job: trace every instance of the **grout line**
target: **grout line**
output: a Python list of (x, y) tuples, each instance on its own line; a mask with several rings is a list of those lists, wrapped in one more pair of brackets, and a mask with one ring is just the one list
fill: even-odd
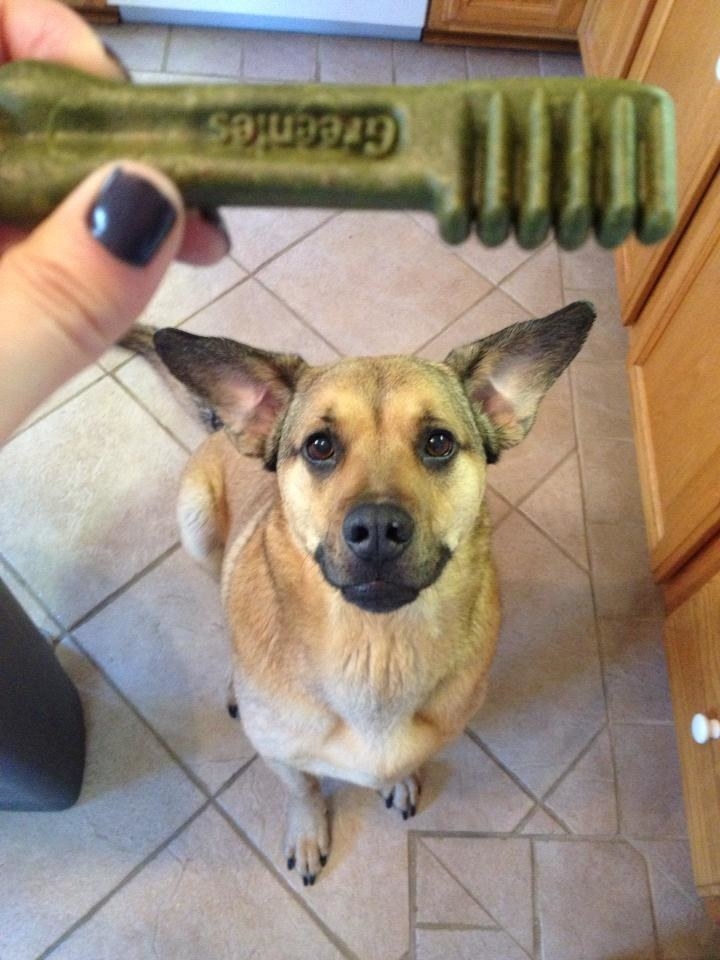
[(21, 436), (78, 397), (99, 383), (109, 373), (96, 361), (93, 363), (89, 364), (83, 369), (88, 369), (94, 365), (98, 367), (99, 372), (96, 379), (81, 388), (75, 393), (65, 398), (55, 406), (47, 410), (29, 423), (20, 426), (3, 445), (8, 447), (17, 437)]
[(409, 950), (407, 956), (412, 960), (416, 960), (416, 930), (418, 926), (417, 917), (417, 838), (413, 830), (407, 830), (407, 868), (408, 890), (408, 934)]
[(70, 625), (67, 632), (72, 632), (83, 626), (106, 607), (108, 606), (146, 575), (177, 551), (180, 547), (180, 541), (176, 541), (168, 548), (154, 559), (122, 585), (115, 590)]
[[(252, 269), (248, 268), (236, 256), (233, 252), (232, 247), (229, 255), (239, 267), (247, 271), (247, 275), (244, 279), (256, 278), (258, 273), (283, 255), (301, 243), (334, 219), (338, 217), (342, 211), (341, 209), (323, 208), (316, 208), (326, 210), (328, 215), (320, 222), (263, 261)], [(298, 209), (296, 208), (278, 207), (273, 209), (281, 210), (286, 209)]]
[(653, 960), (660, 960), (661, 955), (660, 944), (660, 939), (654, 899), (654, 893), (651, 872), (649, 863), (646, 857), (634, 845), (629, 844), (632, 848), (640, 856), (645, 869), (648, 897), (649, 907), (654, 939), (654, 956)]
[(535, 957), (542, 957), (543, 953), (542, 946), (542, 929), (541, 918), (539, 910), (539, 872), (537, 860), (536, 841), (531, 839), (530, 844), (531, 906), (533, 923), (533, 953)]
[[(465, 308), (456, 316), (438, 330), (428, 339), (422, 343), (412, 351), (413, 357), (417, 355), (445, 333), (456, 323), (462, 319), (471, 311), (477, 307), (497, 289), (495, 286), (491, 286), (489, 290), (485, 291), (478, 299), (474, 301)], [(477, 271), (474, 272), (487, 282), (490, 282)], [(463, 263), (468, 266), (461, 258), (454, 254)]]
[(161, 64), (161, 72), (167, 72), (167, 65), (169, 60), (169, 56), (171, 43), (171, 35), (173, 32), (173, 27), (169, 26), (166, 31)]
[(343, 356), (343, 352), (314, 327), (299, 311), (283, 299), (281, 295), (265, 284), (265, 282), (258, 277), (254, 277), (255, 282), (259, 285), (279, 303), (286, 309), (310, 332), (324, 343), (340, 358)]
[(417, 929), (430, 931), (453, 932), (471, 931), (476, 930), (497, 931), (501, 928), (495, 925), (488, 925), (465, 923), (422, 922), (417, 924)]
[[(141, 723), (151, 734), (154, 740), (158, 742), (174, 762), (181, 770), (207, 802), (212, 799), (212, 795), (206, 784), (196, 775), (179, 755), (173, 750), (162, 736), (151, 724), (148, 719), (139, 709), (105, 669), (88, 651), (74, 635), (70, 634), (68, 638), (82, 656), (88, 660), (108, 685)], [(250, 761), (244, 765), (243, 769), (248, 768)]]
[(326, 937), (347, 960), (361, 960), (325, 923), (312, 909), (310, 905), (287, 880), (277, 867), (253, 841), (221, 804), (216, 796), (211, 802), (211, 806), (220, 814), (236, 835), (240, 838), (274, 878)]
[(149, 415), (152, 420), (164, 431), (166, 435), (176, 443), (184, 450), (186, 454), (191, 455), (192, 451), (179, 437), (175, 435), (171, 429), (157, 417), (153, 410), (124, 383), (112, 372), (109, 377), (127, 394), (127, 396)]
[[(49, 636), (46, 638), (54, 647), (58, 644), (67, 630), (64, 624), (50, 609), (40, 596), (2, 551), (0, 551), (0, 562), (15, 579), (28, 593), (57, 628), (58, 634)], [(34, 621), (27, 611), (24, 611), (35, 627), (41, 633), (45, 633)], [(7, 589), (14, 595), (8, 584)]]
[(200, 807), (156, 848), (144, 858), (104, 896), (71, 925), (61, 936), (54, 941), (39, 954), (36, 960), (44, 960), (48, 957), (91, 919), (118, 893), (126, 886), (154, 860), (203, 813), (212, 805), (207, 799)]

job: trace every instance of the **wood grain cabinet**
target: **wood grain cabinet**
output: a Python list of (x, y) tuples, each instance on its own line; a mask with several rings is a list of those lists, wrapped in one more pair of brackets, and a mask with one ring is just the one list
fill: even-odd
[(690, 722), (695, 713), (720, 720), (720, 75), (720, 11), (716, 0), (655, 0), (651, 3), (621, 4), (615, 0), (591, 0), (578, 30), (586, 69), (604, 75), (622, 75), (663, 86), (674, 98), (677, 112), (679, 225), (669, 241), (651, 248), (629, 241), (617, 251), (616, 264), (624, 322), (630, 325), (629, 375), (638, 461), (653, 575), (663, 589), (667, 610), (665, 637), (695, 881), (712, 918), (720, 921), (720, 741), (698, 744), (690, 737)]
[(119, 13), (117, 7), (115, 7), (106, 0), (64, 0), (65, 3), (80, 13), (92, 22), (101, 23), (111, 23), (118, 22), (119, 18)]
[(429, 40), (468, 42), (481, 40), (486, 43), (495, 43), (507, 46), (538, 46), (548, 48), (576, 47), (577, 31), (586, 0), (431, 0), (424, 39)]

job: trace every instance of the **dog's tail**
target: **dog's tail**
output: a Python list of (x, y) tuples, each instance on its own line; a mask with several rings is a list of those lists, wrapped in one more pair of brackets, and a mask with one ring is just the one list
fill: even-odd
[(159, 356), (154, 343), (154, 335), (158, 328), (147, 325), (137, 324), (122, 338), (118, 341), (118, 346), (131, 352), (143, 356), (160, 375), (175, 397), (183, 407), (190, 410), (201, 422), (209, 432), (215, 432), (225, 425), (215, 410), (202, 398), (191, 392), (172, 375)]

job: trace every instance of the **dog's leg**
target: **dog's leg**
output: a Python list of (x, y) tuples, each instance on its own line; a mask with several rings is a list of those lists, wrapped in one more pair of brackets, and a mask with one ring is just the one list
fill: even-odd
[(415, 816), (421, 791), (421, 784), (417, 774), (412, 774), (386, 790), (381, 791), (387, 809), (395, 808), (401, 812), (404, 820)]
[(183, 546), (189, 554), (219, 581), (227, 531), (224, 503), (220, 502), (210, 477), (200, 466), (194, 467), (190, 465), (183, 478), (177, 504), (177, 514)]
[(290, 792), (284, 853), (289, 870), (297, 869), (301, 875), (305, 886), (313, 885), (318, 874), (327, 861), (330, 845), (330, 839), (327, 806), (316, 777), (301, 772), (280, 762), (267, 761), (268, 765), (286, 785)]

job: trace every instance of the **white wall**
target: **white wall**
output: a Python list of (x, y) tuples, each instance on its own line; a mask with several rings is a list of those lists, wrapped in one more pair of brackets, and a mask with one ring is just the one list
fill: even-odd
[(426, 15), (428, 0), (120, 0), (121, 13), (125, 22), (146, 22), (284, 30), (383, 37), (398, 39), (419, 39)]

